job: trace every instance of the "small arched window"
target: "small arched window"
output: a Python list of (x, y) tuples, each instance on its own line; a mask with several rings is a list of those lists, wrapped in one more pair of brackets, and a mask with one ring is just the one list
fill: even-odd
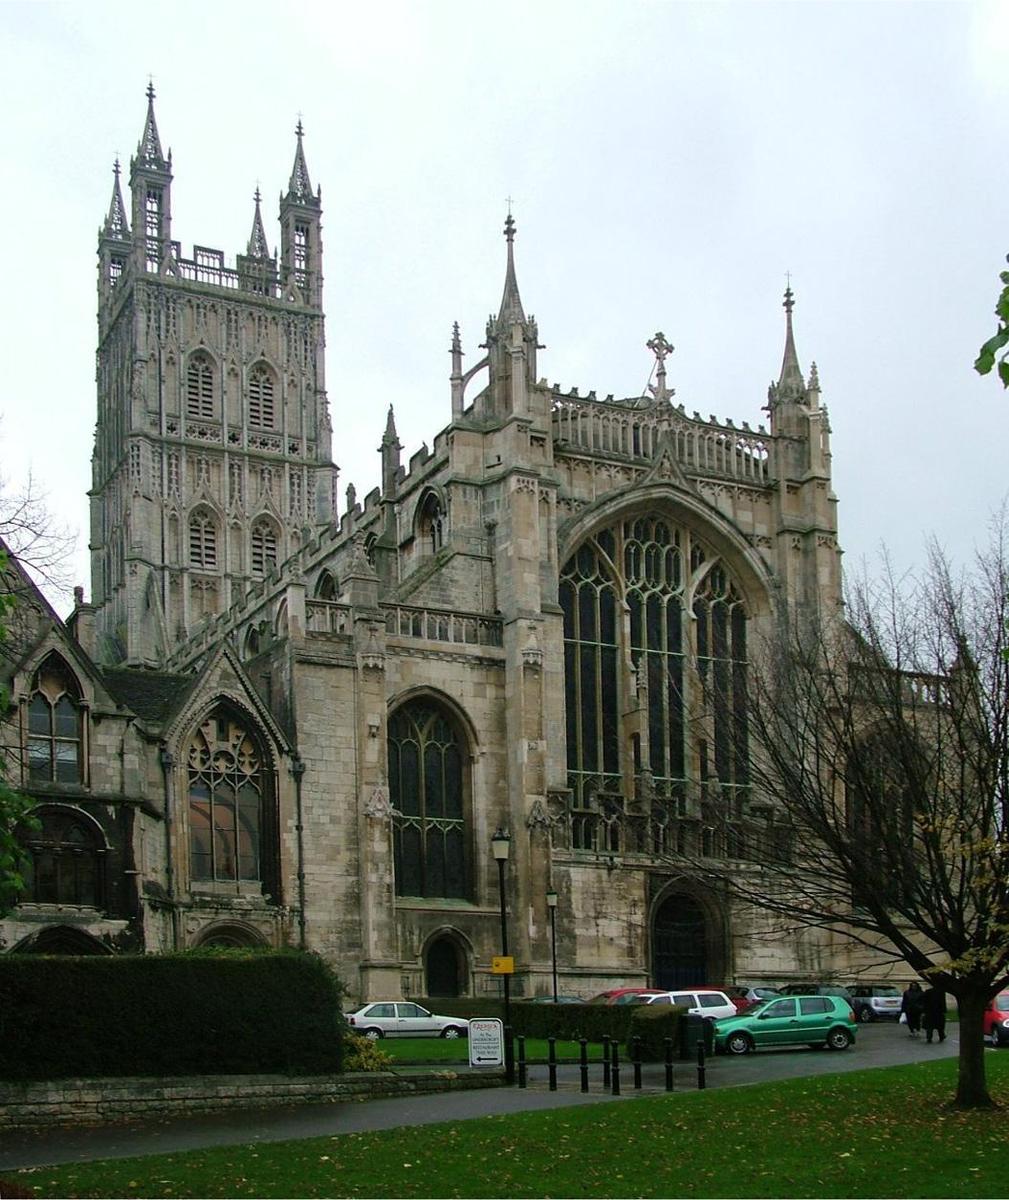
[(251, 538), (251, 563), (253, 576), (262, 578), (277, 565), (277, 539), (275, 530), (267, 520), (261, 520), (253, 528)]
[(30, 903), (101, 907), (103, 890), (101, 869), (105, 849), (104, 840), (98, 828), (87, 818), (75, 810), (52, 806), (35, 810), (38, 827), (20, 834), (19, 839), (27, 850), (26, 889), (22, 900)]
[(434, 554), (443, 546), (444, 520), (442, 505), (437, 495), (431, 491), (425, 498), (420, 507), (417, 520), (417, 534), (425, 553)]
[(318, 578), (315, 590), (315, 598), (328, 601), (334, 601), (338, 598), (339, 591), (336, 579), (329, 570), (323, 569)]
[(57, 656), (51, 656), (39, 669), (35, 682), (35, 689), (28, 703), (28, 728), (27, 749), (29, 782), (80, 783), (82, 776), (82, 736), (79, 691), (75, 680), (66, 665)]
[(207, 570), (216, 569), (218, 564), (217, 553), (217, 533), (216, 524), (208, 511), (200, 509), (191, 516), (189, 524), (189, 551), (190, 565)]
[(202, 353), (196, 353), (189, 360), (186, 379), (186, 410), (189, 417), (200, 419), (213, 419), (215, 407), (214, 384), (214, 368), (208, 356)]
[(219, 707), (195, 733), (188, 747), (188, 799), (191, 877), (194, 881), (259, 881), (262, 877), (261, 849), (266, 778), (261, 750), (247, 729), (229, 713)]
[(265, 365), (257, 365), (250, 371), (248, 388), (249, 404), (249, 422), (251, 426), (272, 430), (275, 426), (275, 381), (272, 372)]

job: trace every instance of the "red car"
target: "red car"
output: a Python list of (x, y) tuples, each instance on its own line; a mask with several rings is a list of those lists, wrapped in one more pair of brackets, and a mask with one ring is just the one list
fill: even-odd
[(1005, 991), (992, 998), (988, 1004), (983, 1017), (983, 1035), (986, 1040), (990, 1040), (994, 1046), (998, 1047), (1009, 1044), (1009, 991)]
[(662, 993), (662, 989), (651, 988), (638, 986), (639, 987), (627, 987), (612, 989), (598, 994), (590, 999), (587, 1003), (594, 1004), (622, 1004), (633, 1003), (638, 996), (645, 996)]

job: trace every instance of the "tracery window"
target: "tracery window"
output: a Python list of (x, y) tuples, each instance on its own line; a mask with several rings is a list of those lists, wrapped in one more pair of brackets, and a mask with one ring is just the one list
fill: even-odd
[(465, 743), (455, 721), (439, 706), (429, 700), (415, 700), (403, 706), (390, 716), (388, 724), (388, 753), (390, 800), (394, 810), (394, 846), (396, 893), (402, 896), (467, 898), (470, 893), (466, 820), (465, 816), (468, 781), (464, 764)]
[(433, 554), (440, 550), (443, 544), (444, 534), (444, 520), (442, 506), (437, 496), (431, 491), (422, 502), (417, 519), (417, 534), (425, 553)]
[(96, 826), (79, 812), (57, 806), (47, 807), (33, 811), (39, 826), (20, 834), (19, 839), (29, 852), (23, 900), (31, 903), (102, 907), (102, 866), (105, 850), (104, 839)]
[(275, 381), (272, 373), (266, 366), (258, 365), (250, 371), (248, 388), (249, 404), (249, 424), (260, 428), (271, 429), (275, 427)]
[(223, 709), (218, 709), (194, 734), (188, 749), (188, 807), (190, 834), (190, 867), (192, 880), (225, 882), (256, 881), (261, 879), (261, 842), (265, 785), (264, 763), (257, 744), (244, 725)]
[(79, 689), (73, 676), (59, 658), (51, 657), (40, 667), (28, 705), (27, 718), (27, 753), (29, 782), (79, 783), (82, 777), (82, 733)]
[(194, 418), (211, 419), (214, 415), (214, 371), (211, 361), (205, 354), (197, 353), (190, 358), (187, 371), (186, 391), (187, 415)]
[(277, 562), (277, 542), (276, 533), (271, 524), (264, 520), (257, 523), (253, 528), (251, 536), (251, 552), (252, 574), (257, 577), (262, 577), (275, 567)]
[(720, 820), (739, 815), (748, 779), (746, 691), (746, 612), (741, 594), (721, 560), (689, 530), (657, 515), (629, 518), (587, 539), (564, 565), (559, 585), (564, 617), (567, 754), (573, 813), (579, 820), (573, 841), (574, 847), (600, 849), (599, 814), (609, 798), (633, 795), (632, 776), (646, 774), (650, 793), (683, 818), (688, 797), (728, 805)]
[(199, 510), (191, 516), (189, 524), (189, 549), (190, 565), (207, 570), (217, 569), (217, 534), (216, 525), (211, 515), (205, 510)]
[(315, 586), (315, 598), (328, 601), (334, 601), (338, 598), (339, 592), (337, 581), (331, 572), (324, 568), (320, 573)]

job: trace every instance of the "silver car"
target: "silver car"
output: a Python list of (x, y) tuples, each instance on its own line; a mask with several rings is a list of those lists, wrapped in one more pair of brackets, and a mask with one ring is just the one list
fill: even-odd
[(373, 1040), (394, 1036), (413, 1037), (434, 1036), (450, 1039), (468, 1036), (469, 1022), (463, 1018), (435, 1015), (414, 1002), (373, 1002), (344, 1015), (353, 1032)]

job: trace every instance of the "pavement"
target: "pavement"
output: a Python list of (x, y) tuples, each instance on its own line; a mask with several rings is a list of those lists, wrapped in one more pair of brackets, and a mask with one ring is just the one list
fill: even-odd
[[(597, 1061), (590, 1066), (590, 1093), (581, 1094), (578, 1065), (559, 1067), (557, 1091), (549, 1092), (546, 1066), (530, 1066), (527, 1088), (503, 1087), (415, 1096), (257, 1108), (95, 1125), (0, 1131), (0, 1173), (23, 1168), (191, 1150), (205, 1147), (263, 1143), (348, 1134), (611, 1101), (621, 1103), (664, 1092), (664, 1067), (660, 1064), (644, 1065), (642, 1091), (634, 1091), (632, 1064), (622, 1063), (620, 1099), (603, 1089), (601, 1066)], [(859, 1028), (856, 1046), (842, 1052), (796, 1048), (760, 1051), (743, 1057), (711, 1056), (706, 1063), (706, 1088), (724, 1088), (795, 1077), (809, 1077), (953, 1056), (959, 1052), (956, 1024), (944, 1043), (925, 1044), (923, 1038), (911, 1039), (902, 1026), (880, 1023)], [(697, 1089), (696, 1063), (678, 1061), (674, 1067), (674, 1091)]]

